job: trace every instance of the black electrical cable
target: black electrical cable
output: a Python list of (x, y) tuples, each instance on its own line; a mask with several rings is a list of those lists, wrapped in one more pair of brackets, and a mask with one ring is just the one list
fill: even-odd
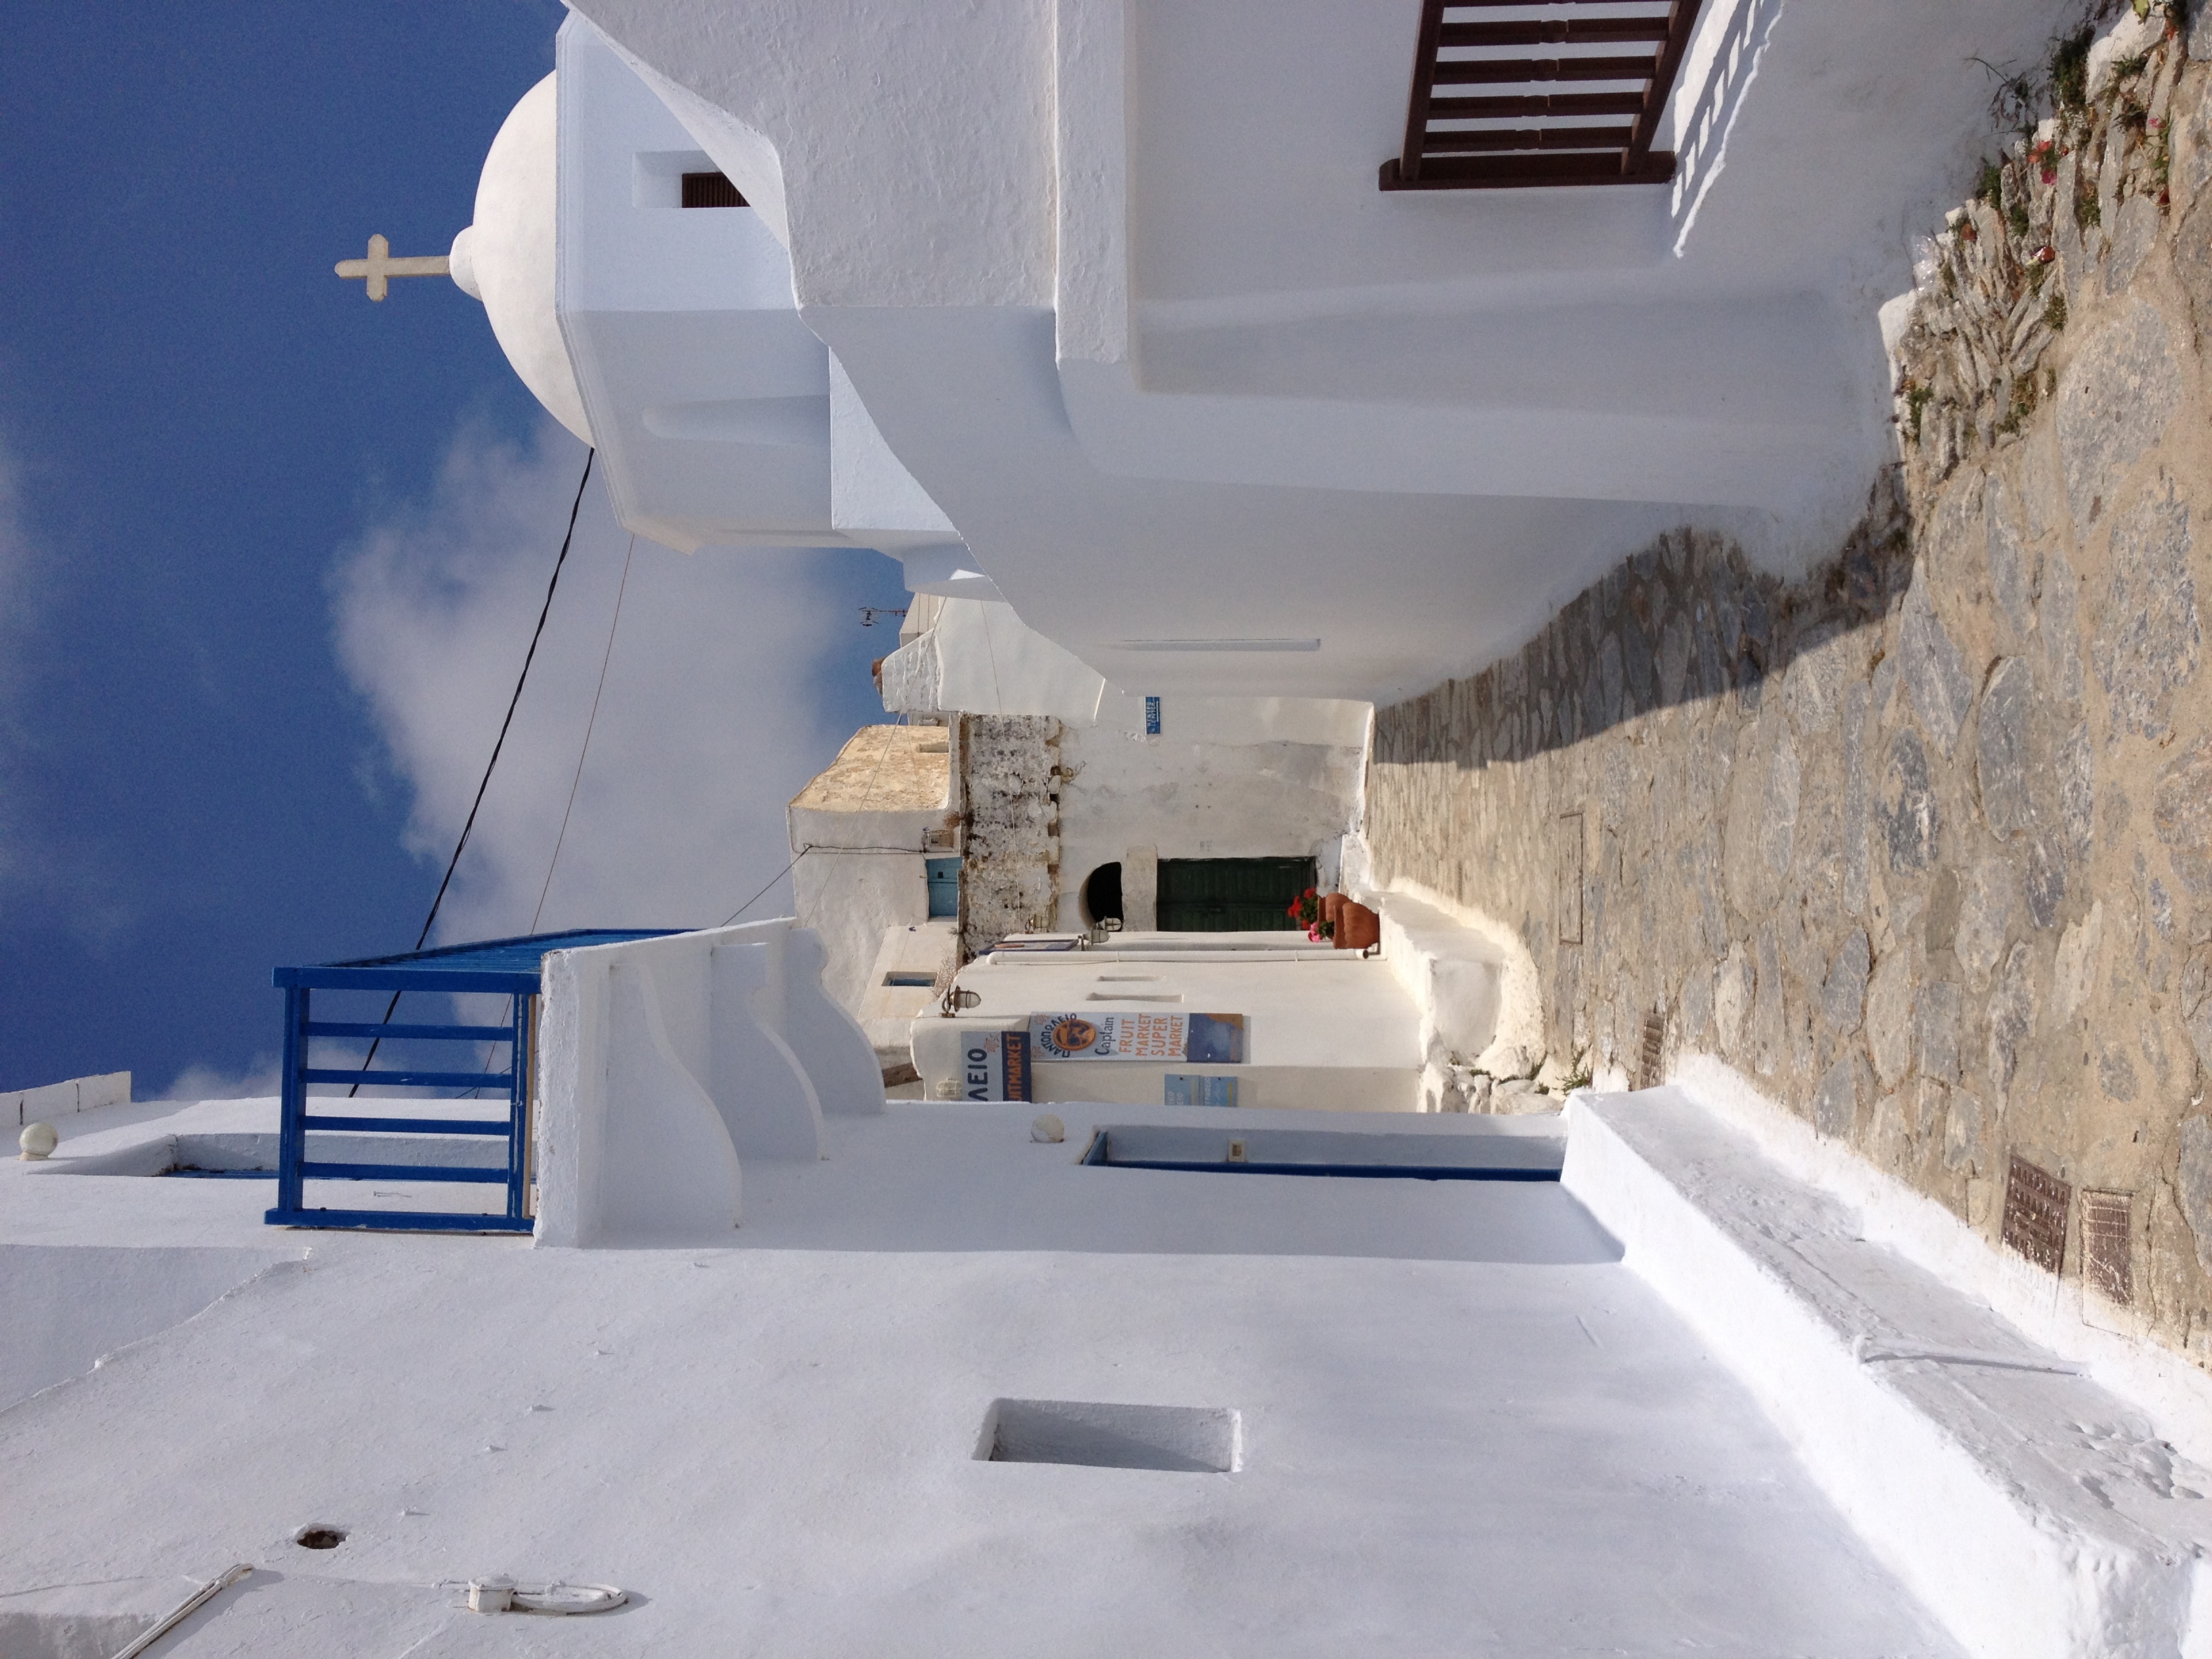
[(528, 931), (533, 934), (537, 932), (563, 845), (596, 723), (617, 634), (637, 538), (635, 532), (631, 533), (601, 666), (580, 754), (552, 855)]
[(789, 873), (805, 856), (814, 854), (928, 854), (927, 848), (877, 846), (848, 847), (808, 844), (774, 878), (725, 920), (724, 927), (732, 925)]
[(795, 867), (799, 860), (811, 852), (820, 850), (810, 845), (803, 848), (785, 867), (728, 917), (721, 926), (727, 927), (732, 925), (772, 889)]
[[(550, 605), (570, 547), (596, 452), (589, 448), (562, 542), (526, 654), (504, 719), (463, 829), (413, 949), (420, 951), (431, 931), (470, 836), (514, 715), (550, 612)], [(366, 1074), (381, 1042), (380, 1036), (373, 1041), (360, 1069)], [(402, 994), (395, 990), (380, 1024), (389, 1024)], [(348, 1098), (356, 1096), (360, 1082), (349, 1088)]]
[[(801, 847), (788, 864), (727, 918), (721, 926), (726, 927), (732, 925), (788, 874), (805, 856), (812, 852), (905, 852), (914, 849), (880, 848), (849, 848), (819, 847), (810, 843)], [(887, 740), (880, 750), (863, 788), (863, 802), (869, 799), (876, 779), (890, 749)]]

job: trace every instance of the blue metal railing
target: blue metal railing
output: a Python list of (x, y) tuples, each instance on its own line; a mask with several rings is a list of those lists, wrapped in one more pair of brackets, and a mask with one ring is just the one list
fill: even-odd
[[(286, 993), (276, 1204), (264, 1216), (269, 1224), (324, 1228), (516, 1233), (531, 1231), (530, 1153), (534, 1008), (545, 953), (661, 935), (669, 930), (575, 931), (487, 941), (363, 961), (276, 969), (273, 982)], [(489, 994), (510, 998), (510, 1017), (502, 1024), (398, 1024), (313, 1018), (313, 996), (319, 990)], [(308, 1207), (304, 1186), (310, 1179), (504, 1185), (506, 1200), (501, 1212)], [(506, 1091), (507, 1110), (501, 1116), (453, 1118), (309, 1112), (307, 1088), (314, 1085)], [(487, 1043), (507, 1049), (505, 1069), (441, 1070), (319, 1066), (310, 1063), (316, 1039)], [(312, 1157), (313, 1133), (337, 1133), (392, 1134), (395, 1157), (446, 1137), (504, 1138), (506, 1157), (497, 1164), (325, 1162)]]

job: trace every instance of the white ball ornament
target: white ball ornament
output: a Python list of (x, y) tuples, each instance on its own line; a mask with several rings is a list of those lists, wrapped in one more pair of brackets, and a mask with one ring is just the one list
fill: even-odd
[(23, 1128), (19, 1138), (20, 1158), (25, 1161), (39, 1161), (48, 1158), (58, 1145), (59, 1138), (56, 1130), (49, 1123), (33, 1122)]

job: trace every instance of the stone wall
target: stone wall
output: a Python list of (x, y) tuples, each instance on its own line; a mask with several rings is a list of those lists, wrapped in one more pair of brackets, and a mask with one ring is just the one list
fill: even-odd
[(2007, 161), (1979, 204), (1923, 252), (1923, 292), (1899, 342), (1903, 463), (1880, 483), (1865, 522), (1831, 562), (1790, 585), (1750, 571), (1736, 549), (1695, 530), (1668, 536), (1575, 600), (1516, 657), (1378, 714), (1364, 827), (1376, 880), (1428, 889), (1516, 930), (1540, 980), (1552, 1069), (1656, 1077), (1693, 1052), (1722, 1056), (1791, 1109), (2023, 1255), (2087, 1285), (2094, 1316), (2212, 1360), (2212, 674), (2200, 678), (2212, 471), (2205, 336), (2212, 323), (2212, 161), (2205, 66), (2153, 26), (2143, 46)]
[(1059, 874), (1059, 793), (1060, 722), (1048, 716), (963, 715), (959, 716), (958, 754), (963, 815), (963, 842), (959, 914), (960, 960), (963, 963), (1005, 937), (1052, 928)]

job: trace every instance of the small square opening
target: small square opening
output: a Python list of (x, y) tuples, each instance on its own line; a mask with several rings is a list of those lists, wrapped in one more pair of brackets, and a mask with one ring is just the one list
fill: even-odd
[(1040, 1463), (1176, 1472), (1230, 1473), (1242, 1468), (1241, 1415), (1233, 1408), (1171, 1407), (1085, 1401), (999, 1399), (988, 1410), (975, 1455), (979, 1461)]
[(685, 209), (703, 208), (741, 208), (750, 205), (730, 179), (722, 173), (717, 172), (686, 172), (681, 175), (681, 206)]

